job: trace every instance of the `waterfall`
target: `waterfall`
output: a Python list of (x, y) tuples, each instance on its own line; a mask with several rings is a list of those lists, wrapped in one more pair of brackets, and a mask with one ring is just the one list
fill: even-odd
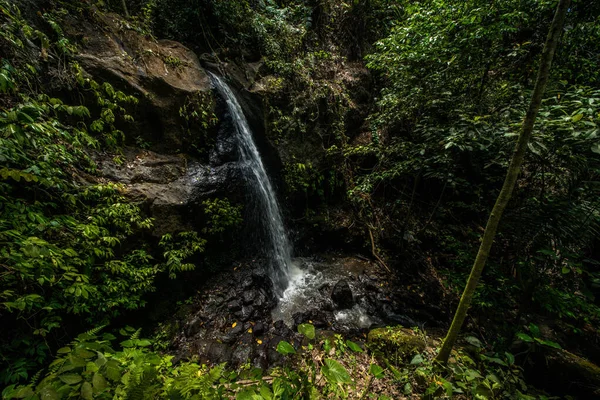
[(275, 292), (278, 296), (282, 295), (288, 284), (291, 265), (291, 247), (284, 226), (280, 209), (273, 186), (269, 178), (252, 135), (250, 128), (239, 103), (230, 88), (220, 77), (208, 72), (215, 87), (225, 100), (232, 119), (235, 131), (234, 132), (242, 163), (249, 182), (250, 189), (254, 192), (254, 196), (258, 203), (260, 213), (265, 222), (268, 239), (266, 245), (269, 258), (269, 271), (274, 287)]

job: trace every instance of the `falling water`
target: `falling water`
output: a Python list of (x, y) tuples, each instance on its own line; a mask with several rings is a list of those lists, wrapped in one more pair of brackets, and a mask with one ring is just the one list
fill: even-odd
[(273, 187), (268, 176), (256, 145), (253, 139), (251, 131), (240, 105), (228, 85), (217, 76), (209, 72), (212, 81), (219, 92), (226, 101), (235, 129), (235, 133), (242, 163), (246, 166), (248, 176), (251, 181), (250, 187), (254, 191), (259, 204), (260, 210), (265, 220), (268, 239), (267, 250), (270, 257), (270, 274), (277, 295), (281, 296), (288, 285), (291, 262), (291, 247), (284, 228), (282, 217)]

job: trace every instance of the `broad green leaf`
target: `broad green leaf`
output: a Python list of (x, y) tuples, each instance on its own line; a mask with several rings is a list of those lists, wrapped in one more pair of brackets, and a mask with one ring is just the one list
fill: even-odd
[(298, 325), (298, 332), (306, 337), (310, 340), (312, 340), (315, 338), (316, 334), (314, 325), (310, 324), (302, 324)]
[(424, 362), (424, 359), (422, 355), (420, 354), (418, 354), (414, 356), (410, 363), (412, 365), (418, 365)]
[(269, 388), (270, 387), (264, 386), (262, 386), (259, 391), (261, 396), (266, 400), (272, 400), (273, 396), (273, 394)]
[(89, 361), (86, 366), (86, 371), (96, 372), (99, 371), (99, 368), (95, 362)]
[(503, 366), (507, 366), (507, 365), (504, 361), (499, 358), (495, 357), (486, 357), (487, 361)]
[(120, 369), (118, 361), (112, 359), (107, 361), (106, 366), (106, 370), (105, 374), (108, 379), (114, 382), (120, 381), (121, 377), (121, 369)]
[(283, 355), (293, 354), (297, 353), (296, 352), (294, 348), (291, 344), (286, 341), (280, 341), (278, 345), (277, 346), (276, 351)]
[(468, 342), (468, 343), (478, 348), (482, 348), (483, 347), (481, 341), (477, 338), (473, 336), (469, 336), (464, 339)]
[(531, 343), (534, 342), (533, 338), (525, 333), (520, 332), (515, 335), (519, 338), (519, 339), (525, 342)]
[(351, 383), (352, 381), (347, 371), (340, 363), (335, 360), (331, 359), (326, 359), (322, 368), (321, 367), (321, 371), (326, 378), (330, 383)]
[(583, 117), (583, 114), (581, 113), (578, 114), (572, 117), (572, 122), (576, 122), (580, 121)]
[(468, 381), (471, 381), (477, 378), (481, 379), (483, 378), (481, 374), (477, 371), (472, 369), (468, 369), (465, 373)]
[(139, 339), (141, 340), (137, 340), (135, 344), (138, 346), (143, 347), (147, 347), (151, 345), (152, 344), (151, 341), (150, 341), (146, 339)]
[(85, 400), (92, 400), (93, 398), (93, 392), (92, 385), (88, 382), (84, 382), (81, 388), (81, 397)]
[[(255, 394), (254, 390), (248, 389), (237, 393), (235, 399), (238, 400), (255, 400)], [(260, 400), (260, 395), (259, 398)]]
[(539, 337), (541, 334), (540, 330), (538, 326), (532, 323), (530, 323), (529, 326), (530, 331), (533, 337)]
[(508, 352), (505, 352), (505, 355), (508, 361), (509, 366), (510, 365), (513, 365), (515, 361), (514, 355)]
[(45, 386), (39, 391), (39, 395), (41, 400), (58, 400), (61, 398), (58, 394), (55, 389), (50, 386)]
[(92, 383), (94, 391), (95, 392), (97, 393), (103, 390), (107, 387), (107, 382), (105, 378), (100, 374), (97, 371), (92, 378)]
[(562, 349), (562, 347), (557, 343), (549, 340), (545, 340), (539, 339), (536, 338), (536, 341), (545, 346), (546, 346), (558, 349)]
[(360, 353), (364, 352), (364, 350), (356, 343), (349, 340), (348, 341), (347, 339), (346, 344), (352, 351)]
[(59, 379), (63, 382), (67, 384), (72, 385), (76, 384), (82, 381), (82, 379), (81, 375), (77, 374), (61, 374), (63, 375), (59, 375)]
[(369, 373), (378, 379), (383, 378), (384, 374), (384, 369), (378, 365), (376, 364), (371, 364), (369, 369)]

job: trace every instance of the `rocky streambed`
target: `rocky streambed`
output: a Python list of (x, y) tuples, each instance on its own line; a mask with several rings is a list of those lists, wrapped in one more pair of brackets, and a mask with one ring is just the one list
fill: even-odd
[(216, 363), (226, 362), (233, 367), (248, 363), (257, 367), (266, 368), (278, 364), (281, 359), (276, 350), (277, 345), (282, 339), (297, 344), (303, 339), (297, 332), (297, 326), (302, 323), (311, 323), (326, 333), (343, 333), (358, 340), (365, 338), (370, 329), (388, 324), (410, 326), (435, 326), (434, 319), (407, 306), (403, 295), (398, 289), (398, 278), (375, 263), (359, 256), (327, 255), (308, 258), (295, 258), (290, 285), (281, 298), (274, 297), (272, 286), (261, 261), (253, 261), (241, 264), (215, 277), (201, 288), (191, 307), (192, 312), (184, 322), (173, 343), (174, 350), (179, 359), (196, 358), (203, 362)]

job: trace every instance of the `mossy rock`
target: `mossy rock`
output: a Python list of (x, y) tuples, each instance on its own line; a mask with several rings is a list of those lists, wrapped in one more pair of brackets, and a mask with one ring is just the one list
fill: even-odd
[(529, 372), (538, 383), (542, 387), (561, 393), (574, 395), (580, 398), (600, 398), (600, 367), (586, 359), (562, 349), (544, 349), (536, 354), (532, 355), (535, 365), (534, 370)]
[(413, 356), (424, 351), (426, 346), (425, 340), (412, 331), (402, 327), (388, 327), (384, 328), (377, 328), (370, 331), (368, 335), (368, 341), (369, 347), (376, 355), (380, 355), (386, 358), (390, 363), (398, 365), (410, 361)]

